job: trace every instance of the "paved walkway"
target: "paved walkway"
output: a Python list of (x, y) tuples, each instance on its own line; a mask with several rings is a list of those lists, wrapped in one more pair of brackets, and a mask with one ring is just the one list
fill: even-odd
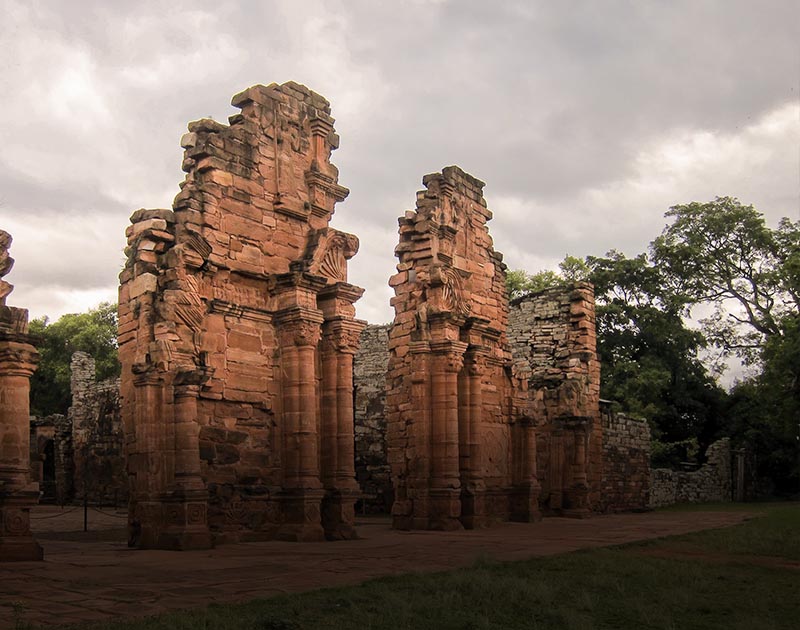
[(14, 628), (11, 602), (20, 603), (22, 619), (33, 624), (54, 625), (127, 616), (151, 615), (182, 608), (202, 607), (211, 602), (231, 602), (322, 587), (357, 583), (371, 578), (414, 571), (435, 571), (471, 565), (478, 558), (512, 560), (562, 553), (589, 547), (605, 546), (737, 524), (753, 515), (745, 512), (676, 512), (610, 515), (581, 520), (550, 518), (535, 524), (508, 523), (482, 530), (455, 532), (399, 532), (390, 529), (388, 518), (362, 518), (357, 524), (360, 540), (326, 543), (299, 543), (268, 542), (227, 545), (208, 551), (178, 552), (129, 550), (125, 545), (120, 513), (89, 513), (90, 533), (82, 533), (82, 509), (58, 516), (58, 507), (38, 507), (33, 514), (34, 527), (45, 550), (45, 561), (0, 564), (0, 630)]

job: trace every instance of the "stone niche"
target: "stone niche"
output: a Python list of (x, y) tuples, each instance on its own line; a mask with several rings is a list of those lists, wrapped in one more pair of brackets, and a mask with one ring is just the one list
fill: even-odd
[(120, 277), (119, 324), (122, 411), (130, 486), (131, 531), (141, 547), (181, 549), (204, 548), (216, 540), (314, 540), (352, 537), (355, 497), (352, 365), (364, 322), (355, 319), (354, 303), (364, 290), (347, 282), (347, 261), (358, 251), (358, 238), (329, 227), (335, 204), (348, 196), (329, 157), (338, 144), (328, 101), (294, 82), (253, 87), (235, 96), (231, 103), (242, 111), (230, 117), (228, 126), (206, 118), (192, 123), (183, 138), (185, 180), (171, 210), (138, 210), (128, 230), (127, 264)]
[(43, 550), (30, 533), (30, 508), (38, 503), (39, 485), (31, 479), (30, 462), (30, 379), (36, 368), (39, 356), (28, 333), (28, 313), (26, 309), (6, 306), (6, 299), (14, 287), (2, 279), (11, 269), (14, 261), (7, 253), (12, 237), (0, 229), (0, 561), (42, 560)]
[(390, 331), (386, 405), (388, 432), (388, 455), (395, 495), (392, 511), (394, 526), (401, 529), (451, 529), (481, 527), (497, 520), (531, 520), (539, 517), (534, 423), (525, 398), (524, 386), (511, 371), (511, 356), (506, 338), (508, 307), (505, 266), (500, 253), (494, 251), (486, 222), (492, 217), (482, 194), (484, 183), (453, 166), (422, 178), (425, 189), (417, 194), (416, 208), (399, 219), (398, 272), (389, 281), (396, 294), (391, 301), (396, 314)]

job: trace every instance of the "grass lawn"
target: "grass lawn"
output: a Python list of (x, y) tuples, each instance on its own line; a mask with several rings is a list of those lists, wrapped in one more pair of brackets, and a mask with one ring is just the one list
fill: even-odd
[(744, 506), (764, 515), (735, 527), (622, 546), (509, 563), (481, 562), (470, 568), (434, 574), (420, 574), (374, 580), (355, 587), (331, 589), (254, 601), (243, 605), (217, 606), (144, 620), (80, 626), (91, 630), (198, 629), (218, 630), (385, 629), (580, 629), (601, 628), (704, 629), (714, 628), (760, 630), (800, 627), (800, 503)]

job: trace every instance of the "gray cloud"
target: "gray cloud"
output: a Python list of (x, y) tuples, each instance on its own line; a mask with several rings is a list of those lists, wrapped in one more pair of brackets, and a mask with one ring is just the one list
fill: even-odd
[[(774, 220), (787, 213), (800, 217), (797, 144), (800, 124), (787, 108), (798, 103), (799, 58), (796, 31), (800, 11), (794, 3), (729, 1), (653, 3), (426, 1), (401, 2), (341, 1), (70, 3), (9, 2), (0, 31), (0, 225), (15, 234), (14, 301), (55, 315), (75, 302), (64, 295), (113, 298), (128, 215), (139, 206), (169, 206), (181, 180), (179, 138), (188, 121), (209, 115), (223, 121), (234, 112), (229, 97), (251, 84), (294, 79), (325, 95), (331, 101), (343, 147), (333, 155), (352, 196), (337, 209), (333, 224), (361, 235), (361, 251), (352, 263), (351, 280), (367, 288), (358, 315), (375, 321), (389, 320), (387, 277), (393, 272), (397, 216), (412, 206), (422, 175), (454, 163), (487, 182), (486, 195), (496, 217), (491, 226), (496, 244), (512, 267), (553, 265), (565, 254), (598, 254), (614, 246), (636, 254), (663, 226), (663, 212), (672, 204), (733, 193), (758, 206)], [(763, 122), (784, 111), (775, 134)]]

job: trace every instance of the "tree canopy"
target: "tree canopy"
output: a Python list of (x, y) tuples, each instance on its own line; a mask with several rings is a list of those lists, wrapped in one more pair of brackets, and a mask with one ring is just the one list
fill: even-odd
[(32, 319), (29, 328), (40, 354), (40, 363), (31, 380), (31, 413), (40, 416), (56, 413), (66, 413), (71, 403), (70, 384), (70, 362), (72, 354), (77, 351), (86, 352), (94, 357), (97, 377), (103, 379), (119, 375), (120, 367), (117, 355), (117, 304), (103, 303), (85, 313), (64, 315), (52, 324), (46, 317)]

